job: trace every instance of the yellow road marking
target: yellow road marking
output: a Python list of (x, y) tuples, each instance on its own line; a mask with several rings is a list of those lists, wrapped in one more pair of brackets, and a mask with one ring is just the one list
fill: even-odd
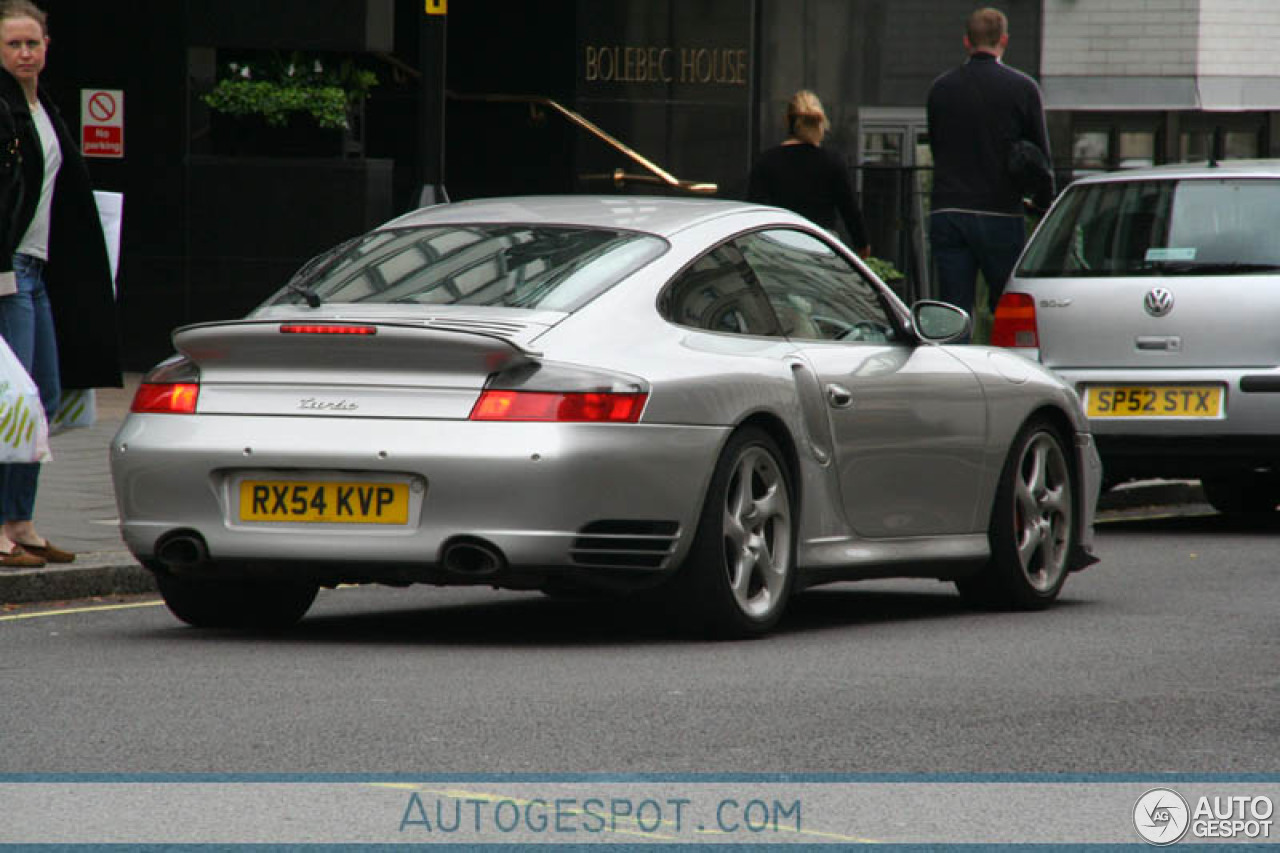
[(6, 615), (0, 615), (0, 622), (64, 615), (146, 607), (162, 606), (163, 602), (159, 600), (136, 603), (92, 606), (43, 611), (31, 613), (22, 613)]
[[(163, 601), (158, 599), (141, 602), (109, 605), (102, 605), (42, 611), (33, 613), (23, 613), (4, 615), (0, 615), (0, 622), (60, 615), (98, 612), (121, 609), (161, 606)], [(358, 589), (362, 584), (340, 584), (335, 590)]]

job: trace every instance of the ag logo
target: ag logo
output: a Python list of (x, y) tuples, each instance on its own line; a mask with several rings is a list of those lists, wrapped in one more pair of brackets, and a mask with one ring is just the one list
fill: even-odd
[(1154, 317), (1163, 317), (1170, 313), (1173, 307), (1174, 299), (1172, 292), (1164, 287), (1157, 287), (1148, 292), (1144, 299), (1144, 307), (1148, 314)]
[(1162, 788), (1156, 788), (1147, 792), (1140, 797), (1134, 808), (1133, 817), (1136, 829), (1143, 839), (1154, 845), (1162, 846), (1172, 844), (1180, 840), (1185, 834), (1189, 825), (1189, 811), (1186, 801), (1174, 791)]

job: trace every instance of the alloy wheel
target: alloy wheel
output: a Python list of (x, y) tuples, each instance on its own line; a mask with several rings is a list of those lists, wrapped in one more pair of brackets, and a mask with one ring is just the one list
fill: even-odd
[(790, 572), (792, 511), (786, 480), (775, 457), (759, 445), (746, 448), (735, 464), (726, 492), (723, 522), (724, 560), (730, 589), (737, 604), (743, 613), (755, 618), (766, 616), (782, 602)]
[(1019, 564), (1029, 585), (1039, 592), (1050, 591), (1059, 581), (1067, 567), (1073, 511), (1070, 470), (1059, 443), (1049, 434), (1040, 432), (1027, 444), (1019, 464), (1015, 486), (1014, 527)]

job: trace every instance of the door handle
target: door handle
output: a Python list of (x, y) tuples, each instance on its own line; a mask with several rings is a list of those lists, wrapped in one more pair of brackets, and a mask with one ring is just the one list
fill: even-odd
[(844, 386), (834, 383), (828, 383), (825, 388), (828, 401), (833, 408), (841, 409), (850, 408), (853, 404), (853, 396), (851, 391)]
[(1135, 341), (1136, 347), (1140, 350), (1159, 350), (1175, 352), (1181, 351), (1181, 346), (1182, 342), (1180, 336), (1138, 336)]

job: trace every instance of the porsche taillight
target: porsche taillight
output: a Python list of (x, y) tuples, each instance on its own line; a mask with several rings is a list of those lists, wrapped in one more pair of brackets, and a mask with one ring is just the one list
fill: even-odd
[(138, 388), (132, 401), (131, 412), (138, 413), (194, 414), (196, 408), (199, 392), (199, 383), (155, 383), (143, 382)]
[(481, 394), (470, 415), (470, 420), (499, 421), (588, 422), (607, 423), (633, 423), (638, 422), (648, 394), (633, 392), (554, 392), (511, 390), (486, 390)]
[(990, 338), (991, 345), (995, 346), (1015, 348), (1039, 348), (1035, 305), (1033, 297), (1024, 293), (1007, 293), (1001, 296), (996, 308)]
[(164, 361), (144, 376), (134, 395), (130, 411), (134, 413), (195, 414), (200, 388), (200, 371), (188, 358), (178, 355)]

